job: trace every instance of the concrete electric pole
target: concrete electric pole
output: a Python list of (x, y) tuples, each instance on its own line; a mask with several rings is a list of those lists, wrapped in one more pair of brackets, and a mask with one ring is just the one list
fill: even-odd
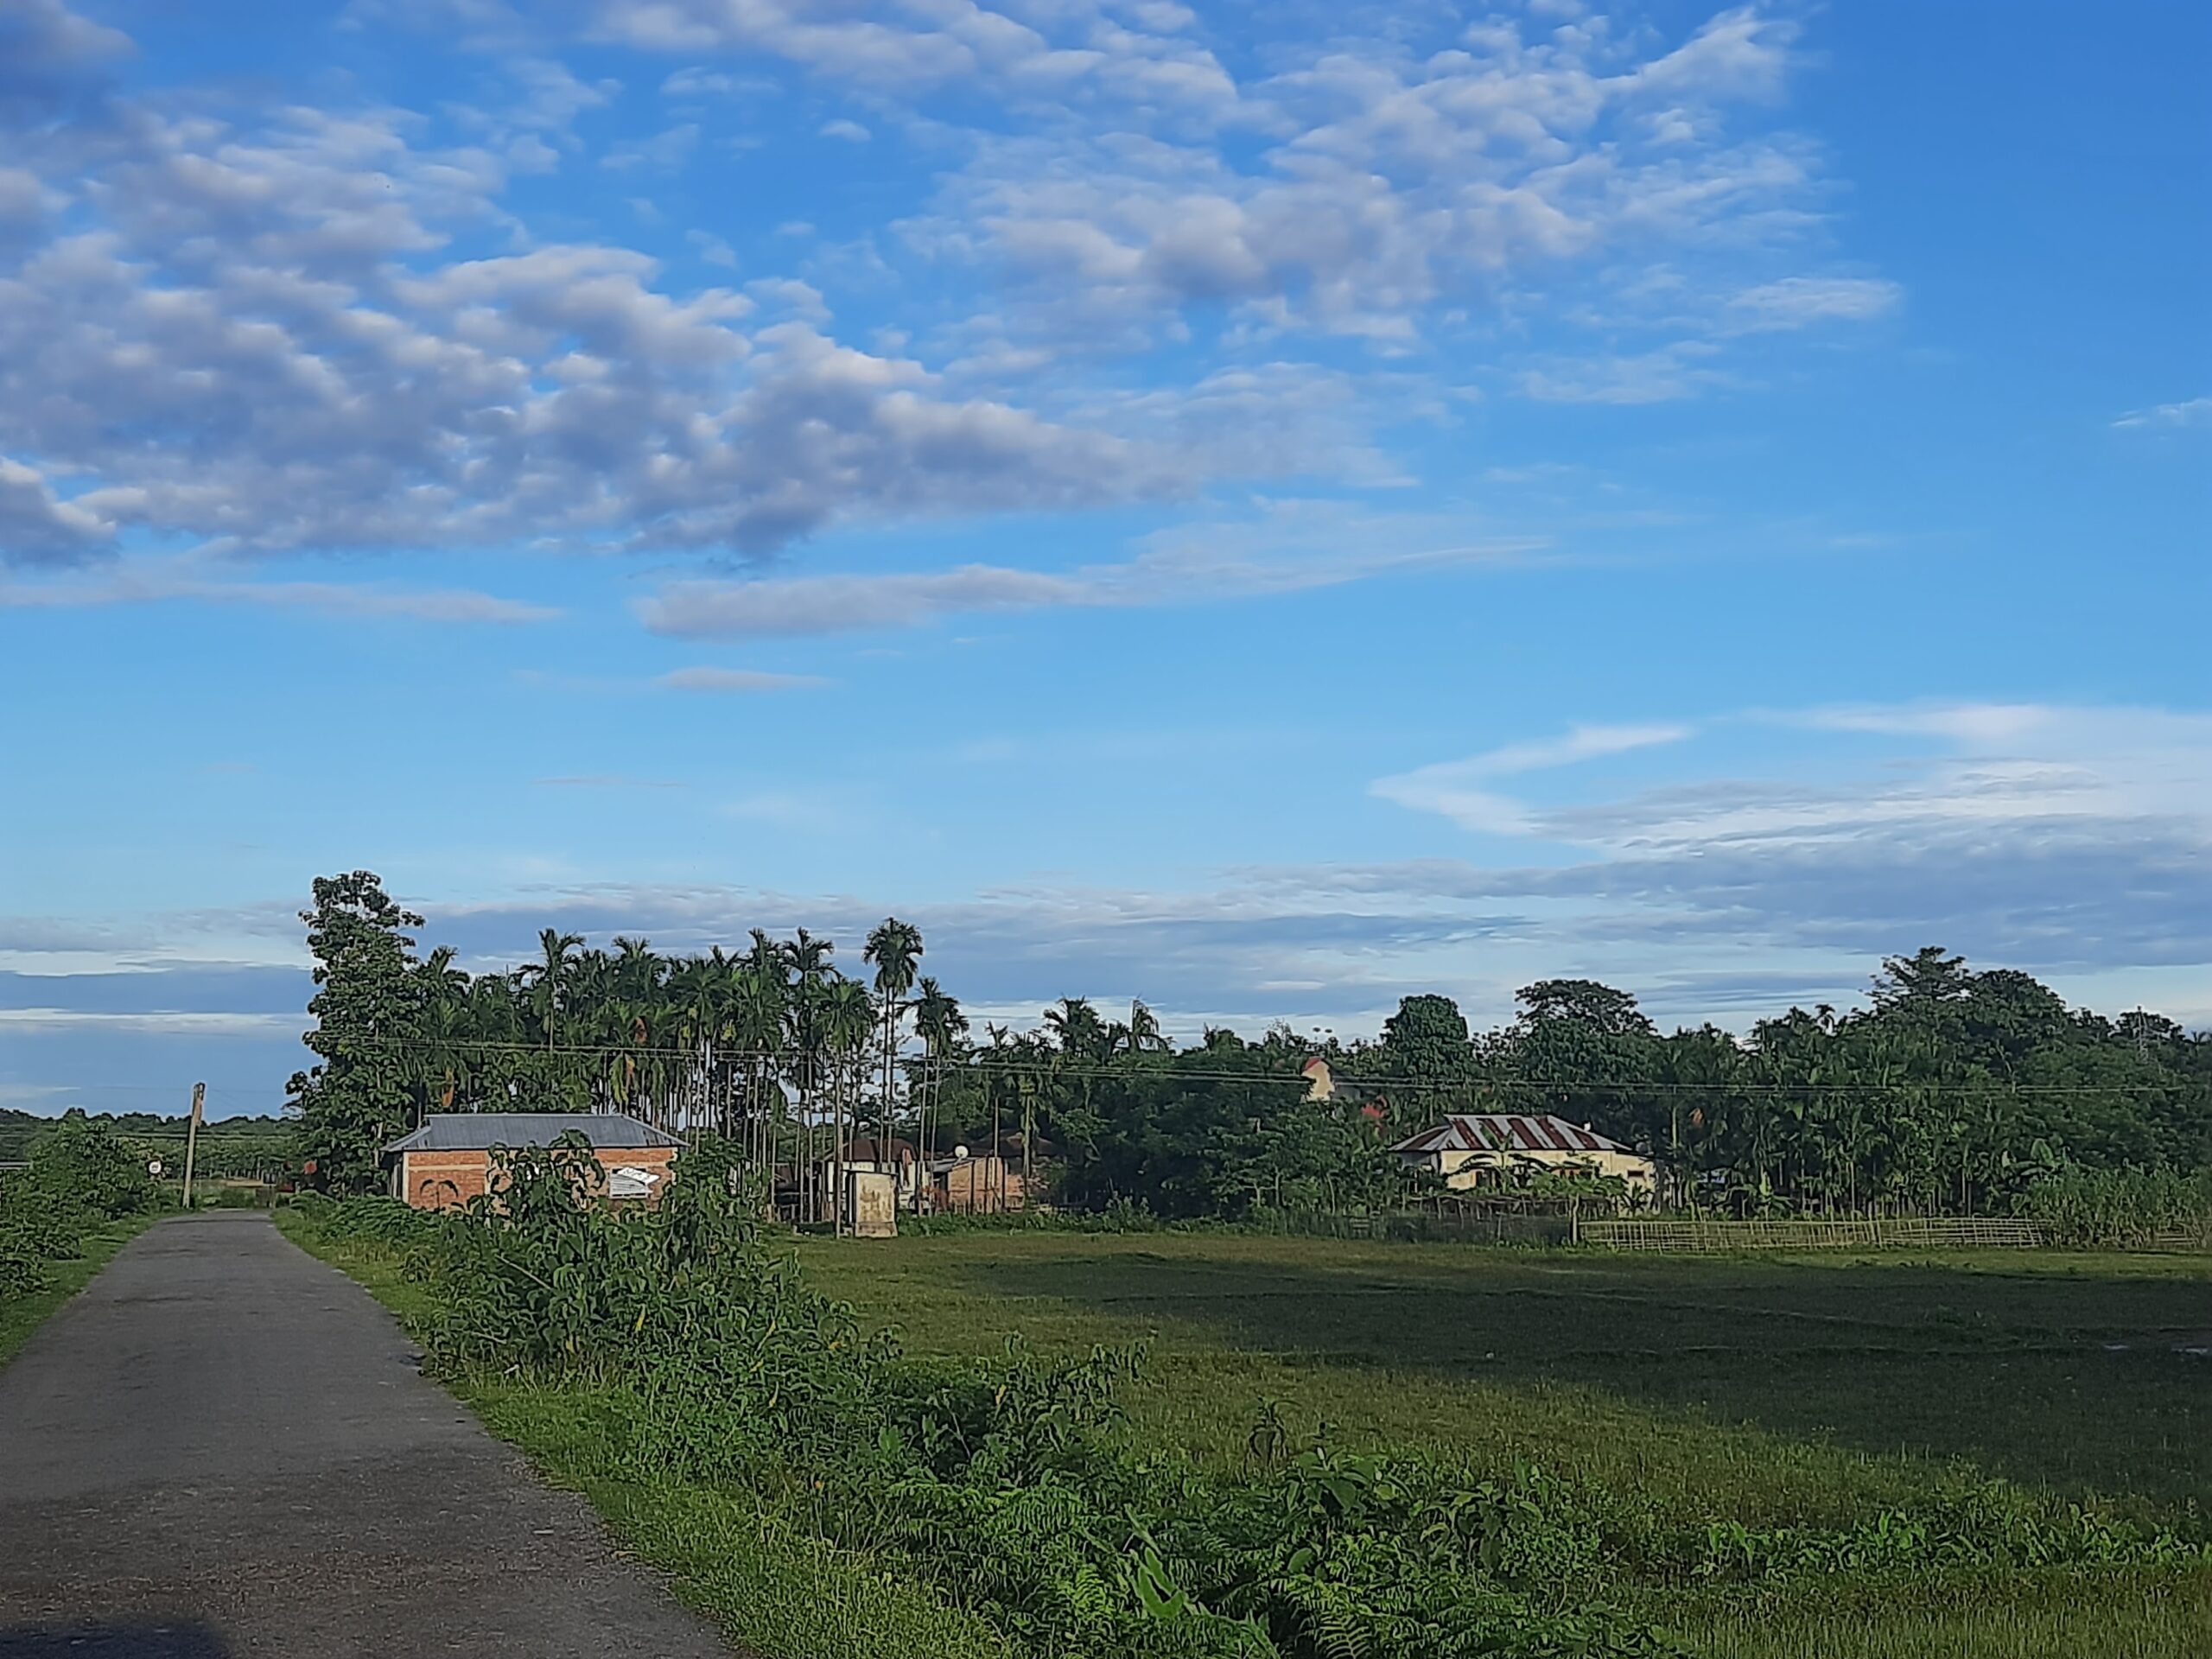
[(201, 1121), (205, 1094), (205, 1083), (194, 1084), (188, 1128), (188, 1140), (182, 1185), (182, 1198), (184, 1208), (193, 1208), (193, 1182), (197, 1132)]

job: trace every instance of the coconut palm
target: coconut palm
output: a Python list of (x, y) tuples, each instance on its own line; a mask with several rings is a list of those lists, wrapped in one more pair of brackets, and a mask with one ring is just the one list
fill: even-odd
[(1140, 1000), (1132, 999), (1130, 1020), (1121, 1031), (1123, 1046), (1133, 1055), (1172, 1052), (1173, 1045), (1162, 1033), (1157, 1017), (1152, 1009)]

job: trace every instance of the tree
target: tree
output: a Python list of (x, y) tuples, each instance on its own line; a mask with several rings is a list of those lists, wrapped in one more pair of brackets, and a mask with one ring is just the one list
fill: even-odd
[(317, 990), (308, 1007), (317, 1024), (304, 1039), (321, 1062), (290, 1078), (288, 1109), (298, 1114), (302, 1156), (314, 1165), (316, 1184), (335, 1192), (369, 1191), (380, 1177), (382, 1148), (408, 1127), (411, 1045), (420, 1039), (418, 989), (411, 982), (413, 939), (404, 930), (422, 925), (422, 918), (391, 900), (373, 872), (359, 871), (315, 880), (313, 908), (302, 912)]
[[(865, 1069), (866, 1050), (874, 1020), (866, 988), (858, 982), (838, 975), (826, 980), (820, 993), (819, 1035), (831, 1065), (834, 1112), (832, 1220), (841, 1233), (849, 1224), (844, 1172), (849, 1158), (849, 1123), (857, 1122), (861, 1074)], [(887, 1151), (897, 1183), (896, 1152)]]
[(1402, 1128), (1426, 1127), (1419, 1122), (1459, 1103), (1474, 1075), (1475, 1054), (1464, 1014), (1453, 1000), (1442, 995), (1425, 994), (1402, 997), (1396, 1012), (1385, 1020), (1380, 1046), (1382, 1065), (1395, 1084), (1385, 1096), (1399, 1109)]
[(920, 931), (912, 925), (888, 917), (868, 933), (862, 958), (875, 967), (874, 984), (882, 1029), (880, 1115), (887, 1133), (896, 1116), (896, 1066), (900, 1021), (906, 998), (913, 987), (924, 947)]
[(1929, 944), (1910, 957), (1885, 957), (1880, 972), (1873, 977), (1871, 996), (1878, 1009), (1931, 1005), (1963, 1000), (1971, 991), (1971, 979), (1963, 957), (1949, 954), (1942, 947)]
[(1597, 1033), (1608, 1036), (1648, 1036), (1655, 1034), (1651, 1020), (1639, 1011), (1634, 995), (1587, 979), (1548, 979), (1522, 988), (1515, 994), (1525, 1024), (1534, 1025), (1562, 1020), (1576, 1023)]
[[(531, 1008), (538, 1021), (549, 1052), (555, 1047), (558, 1021), (563, 1008), (564, 997), (574, 967), (574, 953), (585, 943), (580, 935), (565, 934), (549, 927), (540, 931), (541, 960), (524, 969), (530, 988)], [(412, 925), (421, 925), (418, 917)]]
[(1122, 1040), (1128, 1052), (1133, 1055), (1173, 1052), (1173, 1044), (1163, 1034), (1154, 1010), (1140, 1000), (1132, 999), (1130, 1020), (1126, 1027), (1121, 1028)]
[(835, 944), (801, 927), (781, 948), (792, 987), (786, 1005), (786, 1034), (799, 1090), (799, 1119), (805, 1146), (795, 1154), (802, 1170), (801, 1191), (810, 1205), (817, 1189), (814, 1144), (817, 1100), (824, 1057), (823, 1023), (824, 979), (834, 971), (830, 965)]
[[(755, 929), (745, 950), (663, 957), (641, 938), (617, 936), (607, 950), (548, 928), (529, 964), (470, 976), (445, 946), (416, 958), (410, 930), (421, 925), (365, 871), (319, 880), (305, 920), (315, 965), (314, 1067), (292, 1079), (291, 1103), (315, 1181), (342, 1192), (374, 1184), (381, 1147), (429, 1111), (596, 1107), (739, 1136), (753, 1168), (775, 1170), (788, 1132), (796, 1167), (818, 1177), (816, 1136), (834, 1128), (836, 1166), (874, 1098), (880, 1136), (899, 1135), (903, 1078), (914, 1141), (925, 1159), (958, 1129), (1005, 1151), (1008, 1115), (1019, 1114), (1025, 1178), (1041, 1181), (1040, 1155), (1056, 1153), (1059, 1198), (1076, 1205), (1133, 1198), (1173, 1215), (1226, 1214), (1252, 1204), (1379, 1204), (1402, 1189), (1384, 1147), (1406, 1121), (1487, 1100), (1495, 1109), (1568, 1115), (1655, 1156), (1673, 1173), (1675, 1197), (1753, 1213), (2010, 1211), (2056, 1173), (2212, 1167), (2212, 1039), (2142, 1008), (2110, 1019), (2066, 1003), (2025, 972), (1979, 969), (1936, 946), (1885, 961), (1866, 1009), (1800, 1008), (1758, 1023), (1746, 1043), (1710, 1027), (1659, 1036), (1630, 994), (1587, 979), (1542, 979), (1522, 988), (1512, 1023), (1478, 1035), (1447, 996), (1406, 996), (1376, 1042), (1330, 1046), (1335, 1098), (1304, 1101), (1306, 1043), (1281, 1024), (1254, 1040), (1211, 1027), (1198, 1046), (1179, 1050), (1141, 999), (1110, 1023), (1087, 998), (1064, 997), (1018, 1038), (999, 1026), (978, 1056), (956, 998), (919, 969), (920, 935), (893, 918), (869, 933), (868, 985), (838, 974), (830, 942), (803, 930), (782, 944)], [(804, 1217), (818, 1206), (823, 1182), (802, 1178)], [(920, 1052), (900, 1052), (908, 1018)]]
[(941, 1114), (944, 1069), (969, 1029), (969, 1023), (957, 1001), (944, 991), (935, 976), (922, 976), (914, 1004), (917, 1033), (925, 1045), (918, 1114), (919, 1145), (932, 1149), (931, 1111)]
[(414, 1115), (416, 1122), (433, 1107), (442, 1112), (451, 1111), (468, 1085), (475, 1058), (470, 1040), (470, 981), (467, 973), (452, 966), (455, 954), (450, 946), (435, 947), (416, 970), (416, 992), (421, 1046), (413, 1057), (420, 1095)]

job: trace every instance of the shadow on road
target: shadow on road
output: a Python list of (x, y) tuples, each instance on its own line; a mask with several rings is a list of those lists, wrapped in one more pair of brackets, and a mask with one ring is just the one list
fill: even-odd
[(215, 1630), (196, 1621), (183, 1622), (78, 1623), (0, 1628), (0, 1659), (232, 1659), (234, 1650)]

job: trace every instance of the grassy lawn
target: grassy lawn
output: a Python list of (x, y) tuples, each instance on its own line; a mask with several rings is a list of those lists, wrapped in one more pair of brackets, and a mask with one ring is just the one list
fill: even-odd
[[(1932, 1260), (1619, 1257), (1212, 1235), (976, 1235), (882, 1243), (805, 1239), (801, 1256), (817, 1282), (902, 1333), (910, 1352), (984, 1353), (1016, 1333), (1041, 1349), (1149, 1339), (1154, 1357), (1131, 1403), (1139, 1434), (1229, 1464), (1240, 1459), (1261, 1398), (1276, 1400), (1301, 1427), (1325, 1419), (1354, 1442), (1421, 1446), (1491, 1470), (1525, 1459), (1599, 1484), (1662, 1521), (1847, 1526), (1925, 1494), (1949, 1475), (1992, 1477), (2171, 1522), (2197, 1538), (2212, 1524), (2196, 1507), (2212, 1493), (2212, 1363), (2176, 1352), (2212, 1330), (2212, 1261), (2174, 1256), (1973, 1255)], [(1651, 1597), (1652, 1609), (1712, 1653), (1742, 1659), (1829, 1655), (2201, 1655), (2212, 1651), (2212, 1573), (2018, 1574), (2004, 1581), (1821, 1582), (1797, 1600), (1764, 1593), (1753, 1605), (1677, 1591)]]
[(124, 1244), (158, 1217), (141, 1217), (118, 1221), (86, 1236), (76, 1258), (48, 1263), (49, 1288), (25, 1297), (0, 1297), (0, 1364), (5, 1364), (46, 1319), (88, 1282)]

